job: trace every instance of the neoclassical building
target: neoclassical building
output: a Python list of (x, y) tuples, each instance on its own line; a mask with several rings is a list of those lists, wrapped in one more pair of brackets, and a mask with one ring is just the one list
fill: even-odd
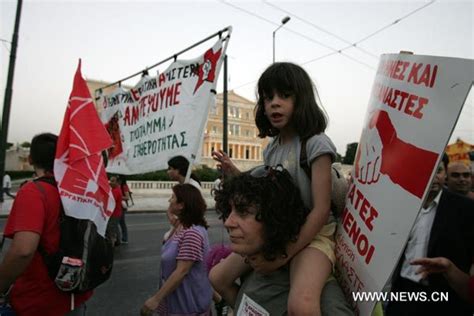
[[(263, 149), (268, 142), (268, 139), (262, 139), (257, 137), (258, 131), (255, 126), (254, 115), (255, 102), (238, 95), (232, 91), (228, 91), (228, 153), (236, 164), (241, 170), (247, 170), (257, 165), (262, 164), (263, 159), (262, 154)], [(214, 168), (216, 163), (211, 156), (212, 150), (218, 150), (223, 148), (223, 93), (216, 95), (216, 106), (210, 109), (208, 120), (205, 131), (202, 151), (201, 164)], [(88, 79), (86, 81), (92, 96), (95, 97), (95, 90), (109, 84), (107, 82)], [(103, 92), (109, 93), (116, 88), (110, 87)], [(101, 111), (96, 102), (96, 107), (99, 112)]]
[[(268, 142), (268, 138), (263, 139), (257, 137), (258, 131), (255, 125), (254, 116), (254, 112), (255, 102), (249, 100), (239, 95), (232, 91), (228, 91), (228, 154), (239, 167), (243, 171), (257, 165), (262, 164), (263, 158), (262, 153), (264, 148)], [(202, 152), (202, 163), (212, 167), (216, 166), (211, 157), (211, 151), (223, 148), (223, 94), (218, 94), (215, 107), (211, 108), (209, 115), (204, 137), (204, 142)]]

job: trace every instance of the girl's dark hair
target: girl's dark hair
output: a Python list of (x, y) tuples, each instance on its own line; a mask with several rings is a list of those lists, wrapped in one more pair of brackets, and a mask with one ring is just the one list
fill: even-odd
[(317, 103), (314, 84), (305, 70), (301, 67), (295, 64), (286, 62), (281, 62), (273, 64), (266, 69), (260, 77), (257, 86), (257, 103), (255, 109), (255, 119), (256, 125), (259, 131), (259, 137), (264, 138), (267, 136), (275, 136), (279, 134), (279, 130), (273, 127), (265, 114), (265, 110), (264, 103), (265, 97), (271, 97), (276, 93), (293, 96), (295, 105), (290, 124), (294, 125), (296, 131), (301, 139), (307, 139), (314, 135), (324, 132), (327, 126), (327, 118), (319, 103)]
[(205, 202), (200, 191), (195, 187), (190, 184), (186, 183), (184, 184), (179, 184), (175, 185), (172, 189), (177, 199), (177, 203), (183, 203), (184, 205), (182, 212), (178, 216), (179, 220), (183, 226), (183, 227), (188, 228), (194, 225), (200, 225), (208, 228), (207, 222), (204, 217), (205, 212), (207, 207)]
[(244, 214), (248, 212), (249, 207), (254, 207), (257, 211), (255, 216), (256, 220), (262, 223), (264, 235), (263, 237), (264, 243), (262, 250), (263, 255), (266, 260), (273, 260), (280, 256), (287, 256), (286, 249), (289, 242), (296, 241), (301, 228), (305, 221), (309, 211), (304, 205), (298, 188), (294, 183), (288, 171), (271, 169), (267, 175), (259, 178), (252, 176), (250, 172), (243, 173), (237, 176), (224, 181), (220, 189), (215, 191), (216, 209), (224, 220), (228, 218), (231, 212), (231, 201), (235, 206), (235, 208), (238, 213)]
[[(179, 174), (184, 177), (185, 177), (189, 166), (189, 161), (183, 156), (175, 156), (168, 160), (168, 166), (178, 170)], [(198, 177), (193, 173), (191, 173), (191, 178), (198, 182), (201, 186), (201, 183)]]
[(38, 168), (43, 169), (46, 171), (52, 171), (54, 168), (54, 162), (56, 151), (58, 136), (51, 133), (44, 133), (36, 135), (32, 138), (30, 149), (30, 154), (33, 165)]

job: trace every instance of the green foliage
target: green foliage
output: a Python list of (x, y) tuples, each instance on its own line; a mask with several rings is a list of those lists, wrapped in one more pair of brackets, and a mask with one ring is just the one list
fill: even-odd
[(29, 148), (31, 147), (31, 143), (27, 141), (26, 141), (22, 143), (21, 144), (20, 146), (24, 148)]
[(9, 149), (15, 144), (7, 142), (6, 145), (6, 149)]
[(335, 162), (340, 162), (341, 163), (343, 158), (340, 154), (336, 152), (336, 155)]
[(6, 174), (9, 174), (12, 180), (21, 179), (28, 179), (33, 178), (33, 171), (5, 171)]
[(210, 168), (206, 165), (203, 165), (202, 167), (193, 171), (195, 175), (199, 178), (200, 181), (205, 182), (211, 182), (215, 181), (218, 177), (220, 172), (215, 169)]
[(141, 174), (131, 175), (127, 175), (127, 180), (148, 181), (168, 181), (170, 180), (166, 172), (166, 170), (160, 170), (158, 171)]
[(350, 143), (348, 144), (346, 149), (346, 153), (343, 159), (343, 164), (353, 165), (355, 157), (358, 144), (357, 142), (353, 142), (355, 143)]
[[(159, 171), (152, 172), (141, 174), (131, 175), (127, 175), (126, 178), (127, 180), (136, 181), (171, 181), (167, 174), (167, 170), (161, 170)], [(210, 182), (214, 181), (218, 178), (219, 174), (217, 170), (210, 168), (204, 165), (192, 171), (198, 177), (200, 181), (206, 182), (210, 181)], [(110, 178), (111, 174), (108, 175)]]

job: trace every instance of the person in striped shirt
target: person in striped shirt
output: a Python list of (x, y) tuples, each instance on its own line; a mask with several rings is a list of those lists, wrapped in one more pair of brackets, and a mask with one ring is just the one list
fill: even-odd
[(211, 315), (212, 289), (208, 278), (205, 260), (209, 251), (209, 240), (207, 230), (208, 226), (204, 216), (206, 204), (199, 190), (192, 185), (187, 183), (174, 186), (172, 195), (169, 201), (169, 212), (177, 216), (179, 221), (179, 226), (162, 246), (161, 255), (159, 290), (152, 296), (146, 300), (141, 310), (141, 315)]

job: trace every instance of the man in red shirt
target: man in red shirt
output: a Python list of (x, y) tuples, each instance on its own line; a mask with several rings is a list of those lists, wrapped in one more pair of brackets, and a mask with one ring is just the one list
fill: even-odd
[(107, 225), (106, 235), (111, 242), (115, 246), (120, 245), (120, 240), (121, 240), (120, 236), (119, 225), (120, 220), (123, 211), (122, 206), (122, 191), (120, 187), (119, 180), (117, 176), (110, 176), (110, 184), (115, 201), (115, 208), (111, 216)]
[[(38, 251), (40, 244), (47, 253), (54, 253), (58, 250), (60, 237), (59, 218), (61, 210), (60, 196), (56, 187), (42, 181), (28, 182), (21, 187), (13, 204), (4, 232), (4, 237), (13, 239), (3, 261), (0, 265), (0, 301), (9, 292), (11, 304), (17, 315), (43, 315), (47, 316), (70, 315), (85, 315), (85, 301), (91, 297), (92, 291), (81, 294), (72, 294), (60, 291), (49, 276), (43, 257)], [(53, 177), (53, 169), (57, 139), (56, 134), (44, 133), (34, 137), (31, 143), (29, 161), (33, 166), (38, 177)], [(42, 186), (44, 192), (40, 191), (37, 185)]]

